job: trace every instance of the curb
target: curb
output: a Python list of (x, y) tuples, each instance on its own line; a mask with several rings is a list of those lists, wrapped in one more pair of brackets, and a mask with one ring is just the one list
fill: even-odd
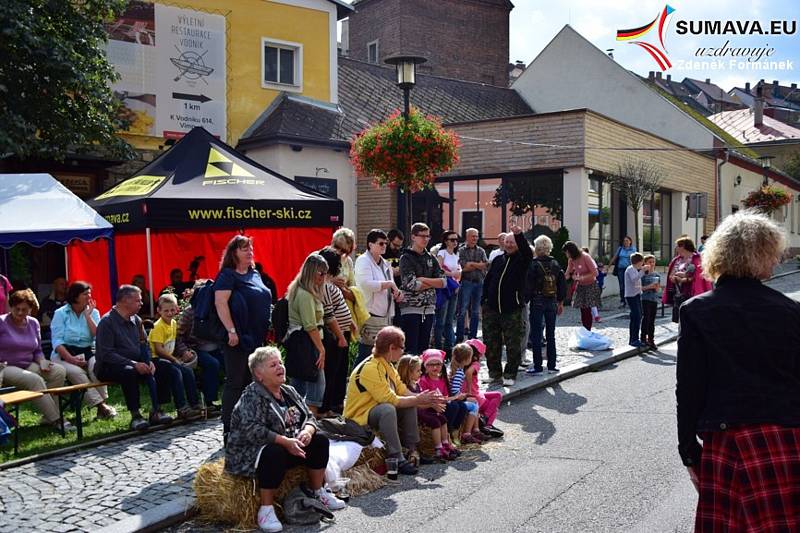
[(195, 499), (192, 495), (175, 499), (141, 513), (110, 524), (95, 531), (99, 533), (116, 533), (153, 532), (175, 524), (189, 518), (195, 514), (194, 507)]
[[(526, 381), (533, 381), (518, 388), (505, 392), (505, 388), (495, 389), (503, 394), (503, 401), (510, 400), (537, 390), (545, 388), (557, 383), (601, 368), (648, 351), (636, 348), (624, 347), (613, 351), (609, 354), (596, 355), (585, 362), (570, 365), (554, 375), (545, 375), (540, 378), (527, 378)], [(661, 345), (673, 342), (677, 339), (678, 334), (670, 334), (659, 339), (657, 345)]]

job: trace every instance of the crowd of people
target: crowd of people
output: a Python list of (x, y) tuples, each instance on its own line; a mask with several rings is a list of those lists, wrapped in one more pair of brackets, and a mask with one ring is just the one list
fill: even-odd
[[(502, 400), (501, 392), (481, 389), (478, 375), (485, 356), (489, 382), (513, 386), (525, 348), (532, 348), (533, 361), (527, 372), (538, 376), (546, 371), (541, 348), (545, 344), (547, 373), (558, 372), (555, 327), (566, 302), (580, 309), (581, 323), (588, 331), (597, 320), (604, 271), (585, 249), (568, 240), (562, 247), (568, 261), (564, 268), (553, 258), (553, 240), (542, 234), (529, 243), (519, 226), (498, 237), (499, 248), (486, 255), (476, 229), (468, 229), (462, 244), (454, 231), (444, 231), (440, 244), (430, 248), (431, 230), (425, 223), (414, 223), (407, 248), (402, 232), (373, 229), (366, 236), (366, 250), (353, 261), (357, 237), (347, 227), (335, 231), (330, 245), (308, 255), (285, 293), (286, 325), (274, 339), (285, 351), (266, 345), (272, 318), (278, 319), (281, 300), (256, 265), (253, 239), (235, 235), (224, 249), (216, 279), (183, 283), (180, 270), (171, 272), (171, 289), (157, 296), (155, 322), (147, 330), (140, 314), (146, 294), (140, 283), (120, 286), (112, 309), (101, 318), (91, 294), (91, 285), (81, 280), (54, 286), (46, 315), (51, 334), (50, 354), (43, 351), (38, 301), (31, 290), (15, 290), (0, 276), (0, 305), (9, 312), (0, 316), (0, 350), (3, 354), (3, 384), (29, 390), (104, 381), (120, 384), (135, 431), (172, 421), (163, 405), (173, 402), (178, 418), (189, 419), (205, 412), (221, 412), (228, 473), (256, 478), (260, 489), (259, 527), (268, 532), (282, 529), (274, 508), (275, 492), (290, 466), (305, 465), (310, 493), (333, 511), (346, 505), (323, 485), (329, 442), (316, 421), (337, 415), (380, 434), (399, 474), (414, 475), (421, 465), (457, 459), (461, 444), (478, 445), (503, 433), (493, 425)], [(790, 481), (781, 471), (798, 467), (799, 376), (796, 356), (779, 337), (797, 330), (790, 325), (800, 306), (759, 283), (770, 275), (784, 248), (780, 230), (764, 216), (744, 212), (727, 218), (699, 251), (690, 237), (679, 237), (663, 281), (654, 256), (641, 254), (626, 236), (609, 264), (620, 281), (620, 303), (630, 310), (630, 345), (655, 348), (654, 325), (658, 302), (672, 304), (674, 321), (680, 322), (677, 399), (680, 454), (700, 492), (697, 524), (731, 524), (742, 519), (737, 506), (755, 508), (743, 495), (720, 511), (718, 495), (744, 490), (732, 463), (757, 472), (762, 481), (747, 494), (766, 501), (772, 488)], [(215, 338), (199, 333), (191, 296), (209, 286), (220, 332)], [(84, 398), (100, 419), (117, 417), (104, 386), (89, 389)], [(33, 402), (47, 424), (72, 430), (49, 395)], [(774, 344), (757, 366), (747, 362), (764, 339)], [(431, 432), (433, 456), (420, 451), (420, 432)], [(141, 384), (150, 396), (151, 411), (144, 417), (139, 396)], [(222, 404), (216, 403), (223, 374)]]

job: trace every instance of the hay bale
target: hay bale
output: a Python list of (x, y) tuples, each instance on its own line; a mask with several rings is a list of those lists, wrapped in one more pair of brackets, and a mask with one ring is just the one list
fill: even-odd
[[(255, 479), (231, 475), (224, 471), (224, 458), (200, 466), (194, 480), (194, 488), (199, 518), (204, 521), (230, 524), (237, 529), (251, 529), (257, 525), (257, 515), (260, 504), (260, 497)], [(375, 473), (371, 468), (383, 463), (385, 455), (383, 450), (369, 447), (363, 449), (359, 459), (354, 466), (342, 475), (351, 479), (347, 487), (352, 496), (359, 496), (378, 489), (386, 485), (383, 477)], [(308, 480), (306, 467), (298, 466), (289, 470), (276, 492), (275, 498), (277, 514), (283, 519), (280, 504), (288, 493), (295, 487)]]

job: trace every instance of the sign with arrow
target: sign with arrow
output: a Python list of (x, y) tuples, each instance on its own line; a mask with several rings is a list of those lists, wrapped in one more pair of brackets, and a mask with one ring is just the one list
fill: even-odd
[(172, 99), (196, 101), (203, 103), (211, 101), (212, 99), (204, 95), (198, 95), (182, 93), (178, 93), (172, 92)]

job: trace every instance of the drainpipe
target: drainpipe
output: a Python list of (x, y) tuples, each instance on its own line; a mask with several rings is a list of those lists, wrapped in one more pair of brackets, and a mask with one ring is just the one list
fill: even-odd
[(729, 158), (729, 152), (727, 148), (723, 148), (724, 158), (721, 162), (717, 164), (716, 194), (716, 221), (715, 226), (719, 224), (721, 219), (721, 169), (724, 164), (728, 162)]

